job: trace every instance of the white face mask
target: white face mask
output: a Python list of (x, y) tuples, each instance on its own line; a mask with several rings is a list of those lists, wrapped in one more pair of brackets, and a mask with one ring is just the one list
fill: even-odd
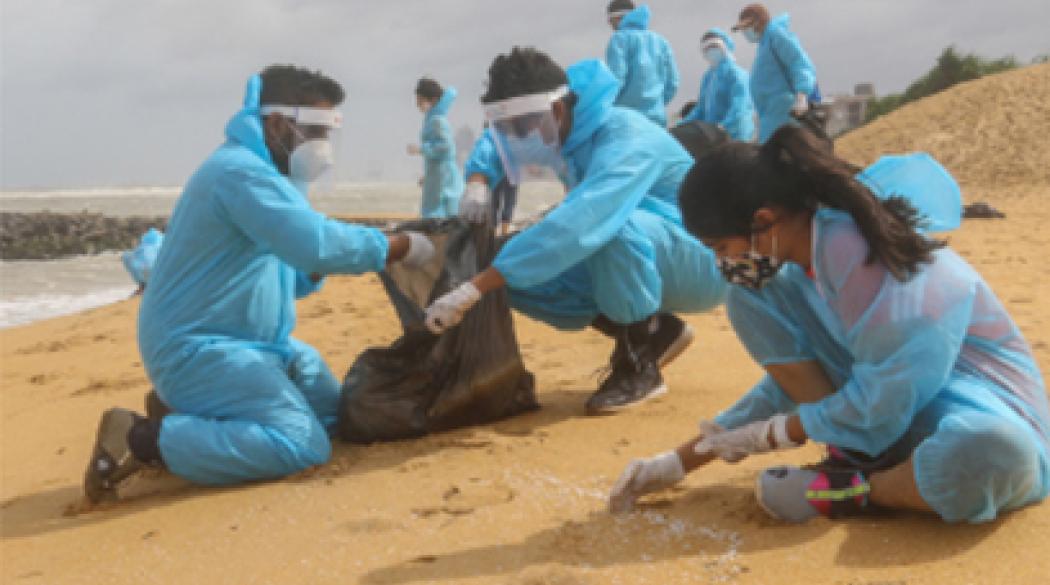
[(283, 138), (278, 144), (288, 155), (288, 177), (296, 187), (305, 193), (304, 184), (313, 182), (334, 166), (334, 148), (330, 139), (333, 132), (342, 127), (342, 115), (337, 109), (279, 104), (260, 106), (260, 115), (280, 114), (284, 118), (295, 138), (302, 141), (288, 153), (288, 147)]
[(754, 28), (750, 28), (743, 29), (742, 32), (743, 36), (751, 43), (757, 43), (760, 39), (760, 35), (756, 32)]
[(303, 181), (308, 183), (314, 181), (325, 172), (334, 166), (334, 156), (331, 141), (320, 139), (306, 140), (296, 147), (289, 156), (289, 177), (293, 180)]
[(716, 65), (723, 59), (724, 55), (720, 49), (716, 48), (708, 48), (703, 51), (703, 56), (706, 61), (711, 65)]

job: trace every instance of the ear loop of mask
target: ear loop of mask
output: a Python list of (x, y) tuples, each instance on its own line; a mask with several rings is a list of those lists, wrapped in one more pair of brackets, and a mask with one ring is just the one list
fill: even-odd
[[(779, 260), (778, 255), (778, 240), (776, 232), (773, 225), (766, 229), (772, 230), (772, 253), (770, 258), (774, 264), (777, 264)], [(756, 258), (762, 256), (757, 249), (757, 234), (760, 232), (753, 232), (751, 235), (751, 256)]]

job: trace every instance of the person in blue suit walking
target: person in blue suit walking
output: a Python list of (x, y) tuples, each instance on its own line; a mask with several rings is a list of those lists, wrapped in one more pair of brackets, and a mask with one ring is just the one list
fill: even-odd
[(740, 31), (748, 41), (758, 45), (750, 74), (750, 90), (759, 118), (759, 142), (765, 142), (780, 127), (786, 125), (798, 125), (796, 118), (808, 110), (811, 102), (819, 100), (815, 67), (797, 37), (790, 29), (790, 17), (786, 13), (772, 19), (767, 9), (762, 4), (750, 4), (741, 11), (738, 23), (733, 27), (733, 31)]
[(615, 105), (635, 109), (660, 126), (667, 126), (666, 106), (674, 97), (679, 87), (680, 77), (671, 46), (665, 38), (649, 29), (650, 9), (644, 5), (637, 7), (629, 0), (612, 0), (607, 9), (610, 24), (615, 32), (609, 40), (606, 51), (606, 64), (622, 85), (615, 99)]
[(456, 89), (452, 87), (444, 88), (432, 79), (424, 78), (418, 81), (416, 89), (417, 106), (424, 114), (424, 119), (420, 144), (408, 146), (409, 153), (422, 156), (424, 160), (424, 171), (421, 215), (425, 218), (441, 218), (452, 217), (457, 214), (459, 202), (464, 186), (464, 180), (458, 168), (455, 142), (447, 115), (457, 96)]

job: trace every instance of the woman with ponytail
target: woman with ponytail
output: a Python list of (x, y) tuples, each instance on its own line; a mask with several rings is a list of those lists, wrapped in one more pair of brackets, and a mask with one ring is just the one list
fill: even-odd
[(727, 302), (729, 317), (741, 341), (767, 375), (733, 406), (700, 425), (701, 435), (670, 452), (631, 462), (614, 489), (609, 503), (614, 510), (629, 509), (639, 495), (675, 484), (687, 472), (716, 459), (734, 462), (757, 453), (797, 447), (809, 439), (828, 445), (828, 458), (808, 468), (782, 466), (766, 469), (755, 481), (759, 505), (773, 517), (798, 523), (818, 515), (837, 517), (859, 514), (876, 507), (934, 512), (947, 521), (985, 522), (1005, 511), (1043, 500), (1050, 490), (1050, 412), (1042, 376), (1021, 333), (989, 286), (964, 259), (922, 232), (925, 221), (905, 198), (878, 198), (855, 167), (837, 158), (805, 130), (784, 126), (765, 145), (729, 144), (698, 160), (680, 188), (680, 203), (687, 229), (717, 253), (723, 274), (733, 285)]

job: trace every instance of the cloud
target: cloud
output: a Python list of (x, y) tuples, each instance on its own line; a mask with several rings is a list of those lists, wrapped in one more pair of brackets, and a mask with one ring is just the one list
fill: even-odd
[[(581, 58), (602, 56), (610, 32), (604, 18), (605, 1), (405, 0), (382, 2), (355, 0), (165, 0), (149, 2), (35, 0), (0, 4), (0, 188), (180, 184), (222, 139), (223, 124), (239, 105), (245, 79), (273, 61), (317, 67), (341, 81), (348, 90), (345, 160), (351, 178), (381, 167), (387, 179), (412, 179), (420, 173), (419, 161), (404, 154), (404, 145), (417, 139), (421, 120), (411, 90), (423, 74), (459, 88), (461, 97), (451, 116), (454, 125), (480, 126), (481, 110), (477, 102), (491, 58), (517, 44), (538, 46), (566, 65)], [(793, 26), (816, 63), (824, 92), (848, 91), (856, 81), (873, 81), (881, 92), (899, 90), (929, 67), (938, 53), (949, 44), (990, 56), (1013, 54), (1025, 60), (1050, 50), (1044, 39), (1050, 4), (1025, 0), (930, 0), (918, 3), (889, 0), (768, 1), (771, 11), (792, 10)], [(698, 51), (699, 37), (708, 26), (730, 26), (744, 0), (652, 0), (653, 28), (668, 38), (675, 49), (684, 82), (673, 106), (693, 98), (704, 67)], [(741, 41), (738, 59), (747, 66), (754, 48)]]

